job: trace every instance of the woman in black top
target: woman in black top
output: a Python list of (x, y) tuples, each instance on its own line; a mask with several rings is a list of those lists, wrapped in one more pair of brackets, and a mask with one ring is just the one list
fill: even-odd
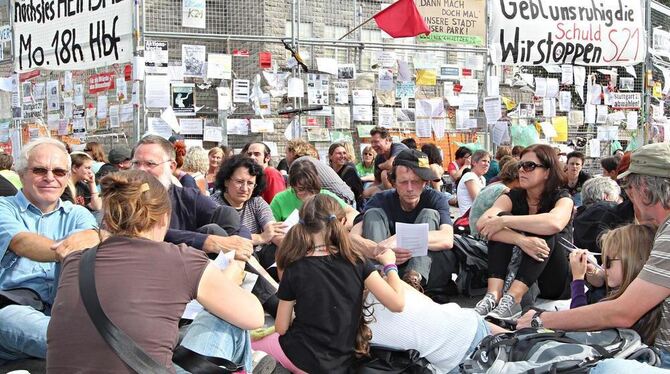
[[(519, 181), (521, 187), (499, 197), (491, 208), (485, 212), (479, 220), (477, 226), (482, 236), (489, 239), (489, 274), (487, 295), (475, 307), (477, 313), (501, 320), (517, 320), (521, 314), (520, 301), (531, 285), (537, 281), (542, 296), (551, 300), (569, 296), (569, 264), (566, 251), (560, 243), (560, 237), (571, 240), (571, 222), (573, 203), (568, 192), (560, 188), (566, 182), (565, 174), (553, 149), (546, 145), (534, 145), (527, 148), (522, 152), (519, 164)], [(507, 274), (507, 270), (515, 245), (523, 251), (522, 260), (515, 279), (506, 294), (502, 295), (504, 280)]]
[(357, 172), (355, 165), (351, 163), (346, 149), (344, 145), (340, 143), (334, 143), (329, 148), (329, 159), (330, 165), (344, 182), (350, 187), (354, 194), (356, 200), (357, 208), (361, 209), (363, 201), (362, 200), (363, 184), (360, 177)]

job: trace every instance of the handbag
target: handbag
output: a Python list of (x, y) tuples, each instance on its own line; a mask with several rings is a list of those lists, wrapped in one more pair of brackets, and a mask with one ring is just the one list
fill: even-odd
[[(79, 267), (79, 280), (80, 294), (87, 313), (97, 330), (106, 342), (125, 364), (138, 373), (161, 374), (169, 373), (167, 368), (156, 361), (150, 356), (131, 338), (108, 318), (101, 306), (97, 293), (95, 279), (95, 262), (98, 246), (85, 250), (82, 255)], [(226, 374), (241, 371), (243, 367), (223, 358), (205, 356), (192, 351), (182, 346), (178, 346), (173, 353), (173, 362), (189, 372), (199, 374)]]

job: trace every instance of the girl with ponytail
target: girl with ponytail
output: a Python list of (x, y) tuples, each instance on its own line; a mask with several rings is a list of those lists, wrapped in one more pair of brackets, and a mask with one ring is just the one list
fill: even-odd
[(366, 287), (389, 311), (400, 312), (404, 307), (404, 291), (397, 271), (394, 252), (389, 250), (377, 255), (376, 260), (384, 266), (385, 281), (375, 269), (374, 265), (353, 247), (345, 226), (346, 220), (344, 209), (330, 196), (318, 194), (306, 201), (299, 212), (300, 222), (290, 229), (279, 247), (276, 258), (281, 281), (277, 295), (280, 299), (275, 327), (276, 333), (252, 344), (255, 350), (265, 351), (294, 373), (310, 372), (351, 373), (356, 355), (366, 354), (371, 335), (363, 317), (363, 291)]

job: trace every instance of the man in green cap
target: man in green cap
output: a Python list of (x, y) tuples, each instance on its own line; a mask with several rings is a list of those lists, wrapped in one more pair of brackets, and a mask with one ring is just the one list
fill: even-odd
[[(670, 368), (670, 143), (657, 143), (644, 146), (632, 154), (630, 166), (627, 172), (620, 174), (617, 178), (625, 180), (624, 187), (635, 208), (637, 222), (657, 225), (658, 229), (650, 257), (637, 277), (619, 298), (574, 309), (556, 312), (543, 312), (529, 311), (518, 322), (517, 328), (532, 326), (554, 329), (590, 331), (616, 327), (628, 329), (653, 308), (662, 303), (661, 320), (654, 346), (659, 349), (663, 368)], [(653, 369), (636, 361), (615, 359), (602, 361), (591, 373), (629, 373), (639, 369), (648, 372)]]

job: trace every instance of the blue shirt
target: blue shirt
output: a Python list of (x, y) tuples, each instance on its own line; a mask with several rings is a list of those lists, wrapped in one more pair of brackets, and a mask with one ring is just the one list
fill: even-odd
[(57, 284), (55, 284), (55, 262), (37, 262), (24, 257), (17, 256), (9, 247), (11, 241), (15, 235), (24, 232), (31, 232), (53, 240), (61, 240), (78, 231), (93, 228), (97, 226), (95, 218), (86, 208), (67, 202), (59, 201), (57, 208), (52, 212), (44, 214), (28, 200), (21, 190), (15, 196), (0, 198), (0, 289), (4, 290), (22, 287), (31, 289), (38, 293), (44, 302), (53, 303)]

